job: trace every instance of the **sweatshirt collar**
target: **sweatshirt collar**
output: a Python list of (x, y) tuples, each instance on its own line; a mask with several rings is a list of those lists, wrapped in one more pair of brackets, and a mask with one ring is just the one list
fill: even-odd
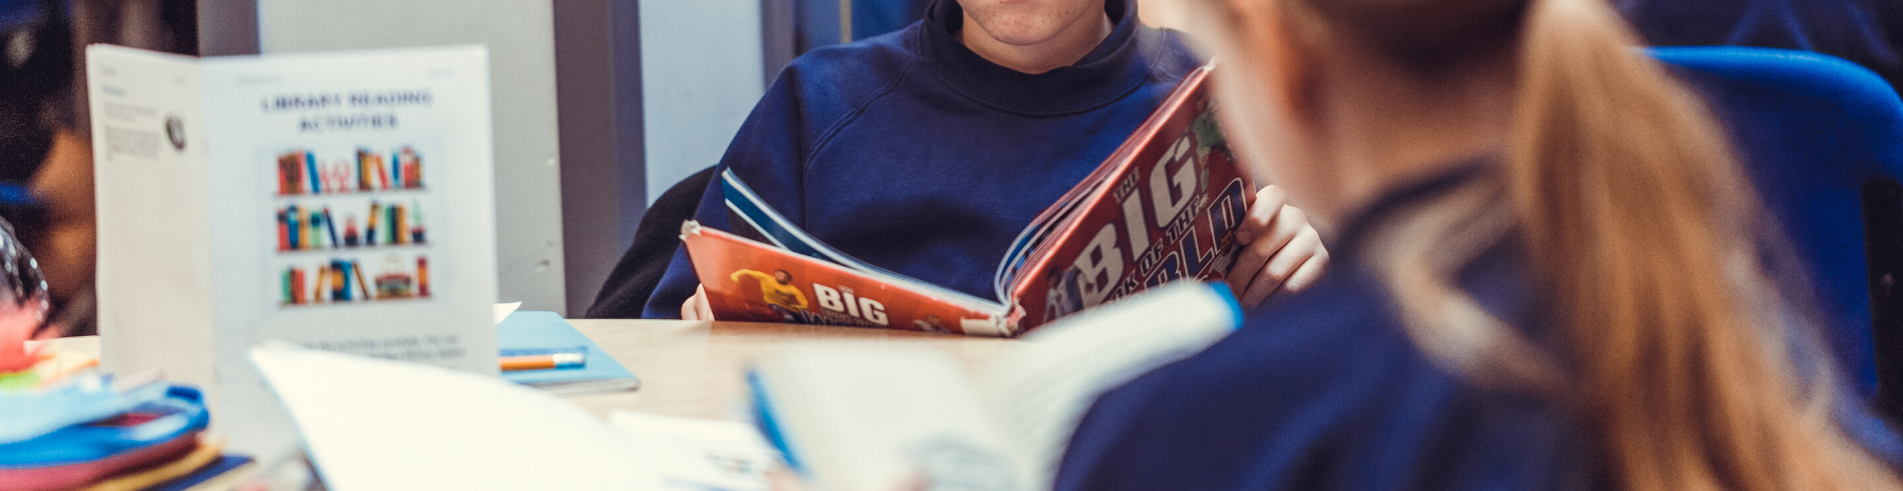
[(1027, 74), (993, 63), (967, 48), (957, 36), (963, 21), (962, 7), (954, 0), (938, 0), (927, 11), (921, 35), (921, 46), (936, 74), (966, 96), (999, 109), (1031, 116), (1059, 116), (1091, 110), (1111, 103), (1136, 89), (1143, 81), (1149, 69), (1147, 60), (1154, 57), (1153, 48), (1161, 46), (1161, 34), (1142, 27), (1136, 18), (1133, 0), (1106, 0), (1105, 11), (1114, 24), (1113, 31), (1098, 47), (1074, 64), (1039, 74)]

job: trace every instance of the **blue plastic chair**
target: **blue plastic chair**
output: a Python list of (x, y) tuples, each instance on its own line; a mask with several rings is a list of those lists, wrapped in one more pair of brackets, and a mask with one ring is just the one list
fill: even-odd
[(1856, 391), (1893, 416), (1903, 407), (1903, 352), (1897, 338), (1902, 325), (1895, 286), (1903, 243), (1903, 189), (1895, 184), (1903, 174), (1903, 103), (1890, 85), (1869, 70), (1839, 58), (1803, 51), (1742, 47), (1670, 47), (1649, 50), (1701, 93), (1726, 126), (1767, 208), (1773, 213), (1807, 268), (1807, 285), (1818, 300), (1817, 308), (1827, 326), (1826, 337)]

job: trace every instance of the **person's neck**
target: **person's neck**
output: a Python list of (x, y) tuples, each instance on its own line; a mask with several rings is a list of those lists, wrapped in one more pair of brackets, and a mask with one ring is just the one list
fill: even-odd
[(1397, 185), (1468, 163), (1470, 158), (1504, 150), (1512, 109), (1517, 74), (1512, 49), (1483, 60), (1473, 60), (1429, 74), (1410, 71), (1387, 61), (1375, 51), (1350, 48), (1334, 51), (1316, 72), (1314, 109), (1323, 142), (1319, 142), (1335, 184), (1326, 203), (1304, 203), (1306, 210), (1325, 221), (1335, 223)]
[(1094, 16), (1089, 16), (1066, 27), (1056, 35), (1044, 41), (1023, 45), (1010, 44), (999, 40), (986, 33), (968, 13), (963, 14), (962, 26), (958, 34), (961, 41), (965, 46), (987, 60), (1010, 69), (1029, 74), (1040, 74), (1057, 68), (1074, 64), (1090, 53), (1110, 35), (1115, 26), (1100, 8)]

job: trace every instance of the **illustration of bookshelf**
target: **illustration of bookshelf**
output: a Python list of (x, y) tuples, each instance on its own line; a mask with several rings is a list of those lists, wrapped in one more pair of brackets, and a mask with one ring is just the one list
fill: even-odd
[(412, 146), (405, 145), (379, 151), (367, 146), (334, 155), (302, 148), (277, 154), (275, 200), (279, 306), (293, 307), (430, 298), (429, 253), (432, 248), (423, 213), (432, 196), (425, 182), (424, 157)]

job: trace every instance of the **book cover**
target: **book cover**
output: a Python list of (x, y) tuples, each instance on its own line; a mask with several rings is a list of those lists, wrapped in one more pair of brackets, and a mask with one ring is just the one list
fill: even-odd
[[(495, 333), (487, 314), (496, 294), (492, 153), (486, 49), (476, 46), (284, 55), (195, 58), (96, 44), (87, 53), (99, 216), (98, 287), (103, 366), (120, 374), (162, 368), (170, 377), (203, 386), (237, 452), (265, 456), (293, 448), (296, 439), (286, 416), (243, 359), (246, 348), (273, 339), (320, 349), (424, 363), (495, 375)], [(387, 169), (372, 169), (365, 161), (400, 157), (413, 178), (390, 183)], [(431, 218), (426, 237), (419, 222), (398, 212)]]
[(639, 379), (599, 346), (554, 312), (540, 311), (516, 311), (496, 325), (498, 349), (502, 357), (569, 352), (581, 352), (584, 360), (581, 367), (512, 371), (502, 372), (502, 379), (562, 395), (633, 390), (639, 386)]
[(717, 319), (861, 326), (1011, 337), (1037, 326), (1111, 300), (1178, 279), (1219, 280), (1230, 270), (1239, 247), (1234, 235), (1253, 200), (1256, 189), (1246, 168), (1231, 154), (1215, 118), (1207, 84), (1210, 66), (1190, 73), (1142, 126), (1092, 173), (1044, 211), (1023, 231), (1001, 259), (995, 276), (996, 298), (980, 298), (879, 269), (832, 249), (783, 218), (729, 171), (719, 176), (735, 234), (709, 230), (691, 222), (683, 228), (683, 241)]
[(722, 320), (836, 325), (902, 329), (990, 336), (1006, 336), (993, 310), (985, 306), (964, 306), (945, 295), (911, 288), (891, 278), (879, 278), (838, 264), (798, 254), (787, 254), (784, 250), (689, 221), (681, 233), (717, 317)]

